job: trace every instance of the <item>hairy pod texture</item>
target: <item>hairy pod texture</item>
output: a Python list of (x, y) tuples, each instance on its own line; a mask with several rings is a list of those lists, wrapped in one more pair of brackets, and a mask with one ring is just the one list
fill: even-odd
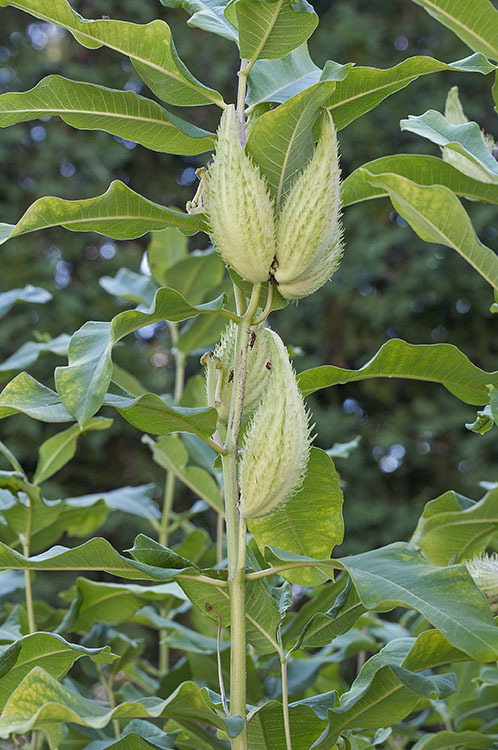
[[(232, 395), (234, 376), (237, 330), (236, 324), (230, 321), (206, 366), (206, 387), (208, 404), (215, 406), (218, 412), (218, 418), (220, 422), (227, 423)], [(247, 360), (247, 375), (244, 402), (243, 417), (251, 414), (257, 407), (263, 394), (267, 388), (270, 377), (270, 371), (265, 367), (271, 356), (271, 338), (269, 330), (264, 328), (264, 323), (255, 327), (251, 334), (251, 344), (248, 351)]]
[(275, 253), (275, 242), (273, 206), (265, 181), (258, 168), (246, 153), (240, 141), (239, 123), (235, 107), (231, 105), (224, 110), (218, 131), (217, 144), (213, 162), (209, 169), (209, 180), (207, 184), (206, 213), (210, 232), (216, 249), (226, 263), (245, 279), (253, 283), (263, 282), (268, 280)]
[(285, 502), (298, 490), (306, 471), (311, 443), (309, 419), (286, 349), (280, 337), (270, 329), (266, 329), (271, 340), (271, 378), (266, 392), (245, 433), (242, 446), (242, 458), (239, 468), (240, 491), (241, 495), (239, 509), (244, 518), (253, 518), (269, 514)]
[(278, 218), (276, 237), (276, 268), (274, 275), (282, 295), (289, 299), (296, 299), (312, 293), (330, 279), (337, 268), (343, 253), (340, 192), (340, 174), (337, 137), (331, 115), (326, 110), (322, 117), (321, 134), (312, 159), (295, 181), (285, 201)]
[(466, 567), (477, 585), (485, 595), (493, 612), (498, 613), (498, 556), (495, 554), (491, 555), (483, 554), (465, 562)]

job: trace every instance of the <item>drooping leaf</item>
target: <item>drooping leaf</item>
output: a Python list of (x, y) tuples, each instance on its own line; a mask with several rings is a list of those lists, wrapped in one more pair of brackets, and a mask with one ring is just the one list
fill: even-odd
[(129, 57), (138, 73), (153, 92), (162, 100), (175, 105), (189, 106), (215, 103), (222, 104), (222, 97), (218, 92), (206, 87), (193, 77), (178, 56), (167, 24), (161, 20), (156, 20), (144, 25), (107, 19), (87, 20), (73, 10), (66, 0), (53, 0), (48, 4), (43, 0), (0, 0), (0, 6), (12, 6), (28, 13), (46, 22), (55, 24), (71, 32), (78, 42), (88, 48), (93, 49), (105, 46)]
[(151, 483), (137, 486), (126, 486), (107, 492), (98, 493), (75, 497), (66, 498), (63, 502), (70, 508), (79, 509), (91, 506), (100, 501), (104, 503), (107, 508), (134, 515), (147, 519), (156, 519), (161, 516), (156, 504), (151, 497), (155, 486)]
[(55, 197), (43, 197), (34, 202), (15, 225), (0, 223), (0, 244), (13, 237), (48, 228), (59, 226), (74, 231), (93, 231), (115, 239), (134, 239), (154, 230), (160, 230), (170, 226), (178, 227), (187, 234), (193, 234), (205, 228), (201, 214), (185, 214), (179, 211), (167, 208), (151, 201), (138, 194), (119, 181), (113, 181), (105, 193), (94, 198), (70, 201)]
[(236, 0), (227, 7), (225, 15), (228, 19), (239, 31), (239, 45), (241, 57), (249, 61), (251, 67), (258, 59), (280, 59), (305, 42), (313, 32), (318, 23), (318, 17), (313, 8), (306, 0), (302, 0), (297, 4), (288, 0)]
[(60, 636), (54, 633), (37, 632), (23, 637), (6, 647), (0, 650), (0, 711), (4, 706), (10, 695), (34, 666), (38, 666), (57, 679), (63, 677), (69, 670), (75, 661), (84, 656), (88, 656), (95, 662), (105, 664), (111, 664), (115, 658), (109, 646), (101, 648), (86, 648), (74, 643), (70, 643)]
[(412, 345), (398, 339), (391, 339), (383, 345), (370, 361), (357, 371), (327, 365), (311, 369), (298, 374), (299, 387), (305, 396), (322, 388), (354, 381), (379, 377), (394, 377), (419, 380), (441, 384), (454, 395), (466, 403), (478, 405), (486, 403), (488, 394), (486, 387), (490, 383), (498, 385), (498, 372), (488, 373), (475, 366), (458, 348), (450, 344)]
[[(171, 321), (180, 321), (199, 314), (216, 312), (222, 308), (224, 295), (211, 302), (197, 306), (192, 306), (175, 290), (161, 287), (155, 295), (153, 308), (147, 312), (136, 310), (125, 311), (115, 316), (111, 322), (87, 322), (73, 335), (69, 348), (69, 366), (57, 368), (55, 376), (56, 386), (62, 400), (69, 412), (75, 416), (80, 424), (84, 424), (102, 405), (112, 374), (112, 349), (115, 343), (134, 331), (146, 325), (166, 320)], [(159, 396), (154, 398), (160, 401)]]
[(24, 369), (35, 363), (41, 354), (48, 353), (54, 354), (57, 356), (66, 356), (70, 338), (67, 334), (62, 334), (48, 342), (43, 341), (39, 342), (33, 341), (29, 341), (24, 344), (14, 353), (0, 364), (0, 378), (3, 379), (14, 373)]
[(168, 699), (148, 698), (124, 702), (112, 709), (90, 700), (64, 687), (40, 667), (34, 667), (11, 695), (0, 718), (0, 737), (7, 738), (12, 732), (25, 733), (39, 726), (48, 736), (53, 750), (57, 747), (61, 737), (61, 724), (68, 722), (96, 729), (100, 729), (108, 725), (113, 719), (150, 718), (186, 718), (224, 730), (235, 736), (239, 733), (242, 727), (242, 719), (225, 720), (216, 712), (208, 691), (192, 682), (183, 683)]
[(229, 0), (160, 0), (161, 4), (167, 7), (181, 7), (187, 12), (191, 14), (190, 18), (187, 22), (189, 26), (195, 27), (221, 36), (232, 41), (237, 41), (238, 37), (237, 29), (229, 22), (224, 13), (226, 7)]
[(90, 130), (102, 130), (130, 141), (136, 142), (153, 151), (176, 154), (195, 154), (213, 150), (214, 136), (168, 112), (154, 101), (141, 96), (132, 91), (120, 91), (84, 82), (74, 81), (53, 74), (41, 81), (28, 92), (3, 94), (0, 98), (0, 128), (29, 120), (51, 116), (59, 116), (66, 123), (76, 128)]
[(26, 373), (21, 373), (6, 385), (0, 395), (0, 419), (14, 414), (23, 413), (34, 419), (47, 422), (66, 422), (73, 421), (73, 418), (62, 404), (58, 394), (40, 383)]
[(66, 430), (55, 435), (43, 442), (39, 449), (39, 454), (38, 461), (33, 481), (36, 484), (40, 484), (45, 481), (55, 473), (73, 458), (76, 452), (78, 438), (83, 434), (89, 431), (101, 430), (108, 429), (112, 424), (112, 419), (97, 418), (90, 419), (82, 428), (80, 425), (74, 425)]
[(300, 93), (279, 106), (258, 118), (250, 132), (246, 147), (248, 152), (252, 156), (267, 179), (269, 187), (279, 204), (281, 198), (288, 190), (293, 179), (311, 157), (313, 153), (314, 144), (312, 128), (321, 108), (330, 97), (336, 85), (335, 81), (323, 81)]
[[(263, 550), (265, 545), (274, 546), (301, 554), (327, 558), (333, 547), (342, 542), (344, 527), (342, 516), (342, 506), (343, 498), (338, 479), (332, 460), (321, 450), (313, 447), (302, 487), (285, 505), (269, 515), (251, 520), (248, 527), (254, 536), (259, 547)], [(290, 581), (305, 586), (317, 585), (330, 577), (325, 573), (321, 573), (315, 569), (305, 569), (282, 574)], [(317, 527), (321, 531), (317, 537)]]
[(473, 228), (469, 217), (459, 200), (450, 189), (443, 186), (420, 186), (410, 180), (395, 174), (368, 175), (368, 179), (374, 186), (381, 187), (388, 191), (393, 206), (412, 228), (424, 241), (442, 244), (454, 249), (487, 281), (498, 290), (498, 258), (492, 250), (480, 242)]
[(384, 69), (365, 67), (355, 67), (343, 81), (338, 81), (335, 89), (326, 105), (333, 117), (336, 128), (340, 130), (356, 119), (374, 108), (390, 95), (403, 88), (415, 80), (420, 76), (445, 70), (454, 70), (466, 72), (478, 72), (484, 74), (491, 72), (494, 68), (484, 56), (479, 53), (459, 61), (447, 64), (430, 57), (418, 56), (405, 60), (392, 68)]
[(388, 192), (379, 186), (373, 186), (369, 180), (369, 175), (387, 173), (393, 173), (406, 178), (420, 185), (444, 185), (458, 195), (474, 200), (486, 203), (498, 203), (498, 186), (475, 179), (464, 174), (448, 163), (439, 158), (431, 156), (410, 154), (402, 154), (383, 157), (367, 163), (349, 175), (342, 184), (341, 193), (344, 207), (366, 200), (387, 196)]
[(149, 307), (153, 304), (154, 296), (157, 291), (158, 287), (150, 277), (142, 274), (139, 274), (122, 267), (118, 271), (114, 277), (104, 276), (99, 279), (100, 286), (107, 292), (123, 300), (139, 305), (144, 305)]
[(472, 49), (487, 55), (493, 59), (498, 59), (498, 12), (490, 0), (451, 0), (413, 0), (441, 23), (448, 27)]
[[(479, 179), (498, 185), (498, 164), (487, 147), (478, 123), (473, 122), (457, 125), (450, 123), (441, 113), (434, 110), (429, 110), (422, 115), (418, 116), (411, 115), (407, 118), (400, 121), (401, 130), (405, 130), (421, 136), (442, 147), (448, 148), (471, 161)], [(482, 173), (482, 179), (478, 174)]]
[(489, 541), (498, 528), (498, 488), (487, 493), (479, 502), (462, 505), (460, 496), (452, 492), (448, 492), (427, 504), (412, 538), (412, 542), (434, 565), (445, 565), (466, 559), (485, 550)]
[(23, 288), (11, 289), (0, 294), (0, 317), (3, 317), (11, 308), (14, 304), (22, 302), (43, 304), (51, 300), (52, 296), (47, 290), (28, 284)]

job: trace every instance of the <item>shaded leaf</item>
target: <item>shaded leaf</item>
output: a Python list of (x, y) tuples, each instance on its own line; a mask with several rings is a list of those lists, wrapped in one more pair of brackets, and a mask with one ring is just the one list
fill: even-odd
[(412, 746), (412, 750), (445, 750), (461, 748), (480, 748), (489, 749), (493, 743), (498, 741), (498, 734), (486, 734), (479, 732), (469, 730), (460, 732), (441, 730), (432, 735), (426, 735), (420, 739)]
[(379, 377), (395, 377), (439, 383), (465, 403), (478, 405), (486, 403), (488, 394), (486, 386), (490, 383), (498, 385), (498, 372), (488, 373), (475, 366), (458, 348), (450, 344), (412, 345), (398, 339), (391, 339), (383, 345), (370, 361), (358, 370), (350, 370), (328, 365), (322, 366), (305, 371), (298, 375), (298, 382), (303, 395), (308, 395), (322, 388), (354, 381)]
[(104, 276), (99, 279), (100, 286), (108, 293), (123, 300), (139, 305), (145, 305), (149, 307), (153, 304), (154, 296), (158, 287), (150, 277), (142, 274), (139, 274), (122, 267), (118, 271), (114, 277)]
[(62, 334), (48, 342), (43, 341), (39, 342), (29, 341), (24, 344), (14, 353), (0, 364), (0, 376), (6, 377), (31, 365), (44, 353), (50, 353), (59, 356), (66, 356), (70, 338), (67, 334)]
[(181, 7), (186, 11), (192, 15), (187, 22), (189, 26), (195, 27), (216, 34), (233, 41), (237, 41), (238, 37), (238, 33), (234, 27), (227, 19), (224, 13), (225, 8), (229, 0), (160, 0), (161, 4), (167, 7)]
[(52, 299), (52, 294), (44, 289), (27, 284), (24, 288), (11, 289), (0, 294), (0, 317), (4, 316), (11, 308), (15, 303), (26, 302), (39, 304), (43, 304)]
[(170, 227), (161, 231), (151, 232), (150, 239), (147, 249), (147, 258), (152, 277), (159, 286), (168, 286), (166, 279), (166, 273), (169, 268), (187, 257), (188, 253), (188, 241), (184, 234), (174, 227)]

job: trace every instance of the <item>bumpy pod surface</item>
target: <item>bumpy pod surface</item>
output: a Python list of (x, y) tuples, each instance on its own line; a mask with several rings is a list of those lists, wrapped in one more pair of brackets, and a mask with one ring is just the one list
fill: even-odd
[[(230, 322), (226, 328), (219, 343), (213, 352), (212, 357), (215, 367), (206, 367), (206, 389), (208, 402), (217, 408), (219, 421), (227, 424), (234, 380), (235, 353), (237, 330), (235, 323)], [(269, 330), (262, 324), (256, 326), (251, 336), (251, 345), (248, 350), (247, 359), (247, 375), (244, 402), (243, 416), (247, 416), (255, 410), (268, 386), (270, 378), (270, 371), (265, 367), (271, 356), (271, 338)]]
[(239, 509), (242, 517), (253, 518), (269, 514), (286, 501), (298, 490), (306, 471), (311, 443), (309, 421), (303, 398), (298, 388), (296, 378), (285, 347), (279, 335), (267, 329), (271, 337), (271, 376), (268, 388), (245, 433), (242, 448), (243, 455), (239, 467), (240, 489), (241, 495)]
[[(448, 147), (441, 147), (442, 158), (461, 172), (469, 176), (482, 182), (495, 183), (496, 181), (493, 177), (472, 160)], [(463, 110), (458, 91), (458, 87), (455, 86), (450, 89), (446, 99), (445, 110), (445, 116), (449, 123), (453, 125), (462, 125), (468, 123), (469, 121)], [(492, 136), (481, 130), (481, 134), (486, 148), (495, 156), (497, 146)]]
[(330, 279), (339, 264), (343, 251), (342, 236), (340, 190), (340, 173), (337, 138), (332, 118), (326, 111), (322, 117), (321, 135), (312, 158), (294, 183), (281, 210), (278, 220), (276, 239), (276, 256), (277, 266), (274, 275), (283, 296), (290, 299), (302, 297), (312, 293)]
[(490, 555), (484, 554), (465, 562), (466, 567), (477, 585), (485, 595), (492, 610), (496, 613), (498, 612), (498, 557), (496, 554)]
[(254, 283), (268, 281), (275, 252), (273, 206), (265, 181), (258, 168), (246, 153), (240, 141), (238, 117), (234, 107), (230, 105), (224, 111), (220, 123), (214, 160), (209, 169), (209, 179), (207, 183), (206, 210), (210, 233), (216, 249), (226, 263), (245, 279)]

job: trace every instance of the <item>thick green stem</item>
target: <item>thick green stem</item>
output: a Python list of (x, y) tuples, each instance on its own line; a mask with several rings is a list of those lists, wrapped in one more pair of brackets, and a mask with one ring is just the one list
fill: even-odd
[[(228, 564), (228, 580), (230, 596), (231, 650), (230, 679), (230, 711), (232, 715), (239, 715), (246, 719), (246, 642), (245, 609), (246, 523), (240, 516), (238, 509), (238, 501), (239, 497), (237, 467), (239, 437), (242, 417), (247, 369), (247, 355), (249, 340), (249, 332), (259, 301), (261, 284), (253, 286), (253, 292), (246, 311), (238, 326), (234, 373), (234, 383), (225, 443), (226, 454), (222, 459), (224, 475), (226, 524)], [(247, 729), (246, 725), (240, 735), (232, 740), (232, 750), (247, 750)]]
[(279, 653), (281, 668), (282, 694), (282, 708), (284, 727), (286, 742), (286, 750), (292, 750), (292, 745), (290, 729), (289, 704), (288, 691), (287, 659), (282, 649)]

